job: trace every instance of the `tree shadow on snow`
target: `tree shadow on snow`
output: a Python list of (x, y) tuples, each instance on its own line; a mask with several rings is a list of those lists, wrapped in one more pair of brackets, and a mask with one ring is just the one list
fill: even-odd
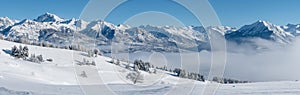
[(11, 55), (12, 51), (8, 49), (2, 49), (2, 51), (3, 51), (7, 54)]

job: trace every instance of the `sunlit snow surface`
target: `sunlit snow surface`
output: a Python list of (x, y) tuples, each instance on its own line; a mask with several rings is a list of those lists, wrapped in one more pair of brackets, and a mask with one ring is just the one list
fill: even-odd
[[(198, 82), (190, 80), (177, 78), (171, 75), (166, 72), (160, 71), (156, 74), (150, 74), (144, 73), (145, 79), (143, 83), (133, 84), (125, 78), (126, 74), (131, 72), (121, 67), (108, 63), (107, 60), (111, 60), (110, 58), (99, 56), (95, 59), (98, 67), (88, 66), (78, 66), (74, 64), (75, 60), (72, 58), (85, 58), (83, 52), (71, 51), (69, 50), (39, 47), (35, 46), (28, 46), (30, 53), (42, 54), (44, 58), (52, 58), (54, 62), (44, 62), (43, 64), (39, 64), (26, 61), (19, 59), (15, 59), (2, 50), (10, 50), (13, 45), (20, 45), (16, 43), (0, 40), (0, 91), (0, 95), (85, 95), (83, 90), (79, 84), (86, 84), (85, 87), (98, 88), (110, 88), (116, 95), (165, 95), (163, 94), (172, 95), (185, 95), (189, 94), (194, 95), (201, 95), (206, 84), (211, 82)], [(276, 82), (262, 82), (243, 84), (220, 85), (219, 89), (217, 90), (216, 95), (300, 95), (300, 82), (294, 81), (280, 81)], [(77, 75), (83, 70), (87, 71), (88, 78), (83, 78)], [(104, 95), (106, 94), (100, 93), (97, 95)], [(75, 59), (79, 61), (83, 59)], [(125, 62), (121, 62), (122, 64), (126, 64)], [(104, 89), (99, 89), (100, 91)]]

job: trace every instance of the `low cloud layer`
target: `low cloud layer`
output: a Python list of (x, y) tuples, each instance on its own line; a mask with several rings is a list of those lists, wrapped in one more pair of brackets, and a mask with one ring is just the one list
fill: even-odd
[[(253, 50), (246, 47), (240, 47), (232, 45), (228, 45), (228, 48), (237, 50), (233, 52), (232, 51), (227, 53), (227, 62), (224, 76), (230, 78), (253, 81), (273, 81), (300, 80), (300, 39), (295, 41), (293, 45), (288, 45), (282, 48), (277, 48), (277, 46), (273, 44), (267, 43), (265, 41), (257, 40), (257, 42), (262, 42), (259, 44), (264, 44), (272, 49), (266, 50), (262, 50), (259, 52)], [(145, 61), (148, 61), (157, 66), (161, 66), (166, 65), (170, 68), (174, 68), (181, 67), (191, 72), (202, 73), (200, 74), (208, 75), (210, 69), (211, 57), (211, 52), (203, 51), (199, 53), (158, 53), (140, 52), (132, 54), (118, 54), (113, 56), (124, 59), (128, 58), (132, 61), (136, 59), (141, 59)]]
[(299, 80), (300, 78), (300, 73), (299, 75), (300, 69), (300, 40), (295, 40), (294, 44), (286, 46), (287, 47), (273, 49), (263, 52), (256, 53), (252, 54), (236, 53), (228, 53), (228, 60), (226, 68), (226, 76), (239, 78), (240, 79), (256, 81), (268, 81), (289, 80)]

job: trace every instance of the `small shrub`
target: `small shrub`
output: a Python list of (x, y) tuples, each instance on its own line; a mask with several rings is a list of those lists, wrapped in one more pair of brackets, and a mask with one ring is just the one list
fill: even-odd
[(135, 60), (134, 63), (134, 67), (136, 71), (137, 69), (140, 70), (147, 71), (148, 72), (150, 67), (150, 63), (148, 62), (144, 62), (141, 60)]
[(91, 65), (96, 66), (96, 65), (95, 61), (92, 61)]
[(0, 39), (3, 40), (4, 39), (3, 34), (0, 33)]
[(40, 62), (36, 57), (35, 54), (31, 54), (30, 58), (27, 60), (29, 61), (37, 63), (41, 63)]
[(82, 76), (80, 77), (87, 78), (87, 75), (85, 71), (81, 71), (83, 72), (79, 75)]
[(42, 55), (38, 55), (37, 58), (40, 62), (44, 62)]
[(142, 83), (144, 79), (143, 75), (139, 72), (134, 72), (127, 74), (126, 78), (130, 80), (135, 84), (138, 83)]
[(95, 61), (91, 61), (90, 63), (90, 61), (85, 59), (84, 57), (82, 62), (78, 62), (78, 65), (81, 65), (79, 66), (84, 65), (91, 65), (96, 66), (96, 65)]

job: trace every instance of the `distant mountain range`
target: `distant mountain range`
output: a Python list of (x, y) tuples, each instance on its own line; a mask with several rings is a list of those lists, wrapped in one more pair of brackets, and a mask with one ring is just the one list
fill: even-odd
[(269, 48), (257, 42), (257, 39), (265, 41), (282, 46), (292, 43), (296, 37), (300, 35), (300, 24), (294, 25), (295, 24), (290, 24), (283, 26), (279, 26), (272, 24), (269, 22), (260, 20), (252, 24), (244, 26), (238, 29), (226, 26), (212, 26), (208, 27), (196, 26), (176, 27), (172, 26), (153, 26), (149, 25), (136, 27), (132, 27), (124, 24), (116, 25), (101, 20), (91, 21), (86, 21), (78, 19), (63, 19), (56, 15), (50, 13), (46, 13), (33, 20), (25, 19), (21, 21), (16, 20), (12, 20), (7, 17), (0, 17), (0, 33), (6, 39), (14, 41), (25, 40), (29, 43), (33, 43), (44, 42), (59, 46), (65, 46), (79, 44), (88, 47), (97, 47), (106, 52), (111, 52), (109, 46), (120, 47), (118, 51), (121, 52), (150, 51), (177, 52), (179, 47), (184, 50), (189, 50), (196, 47), (199, 50), (210, 50), (209, 39), (206, 30), (210, 30), (225, 36), (228, 42), (234, 43), (237, 45), (246, 45), (254, 49)]

